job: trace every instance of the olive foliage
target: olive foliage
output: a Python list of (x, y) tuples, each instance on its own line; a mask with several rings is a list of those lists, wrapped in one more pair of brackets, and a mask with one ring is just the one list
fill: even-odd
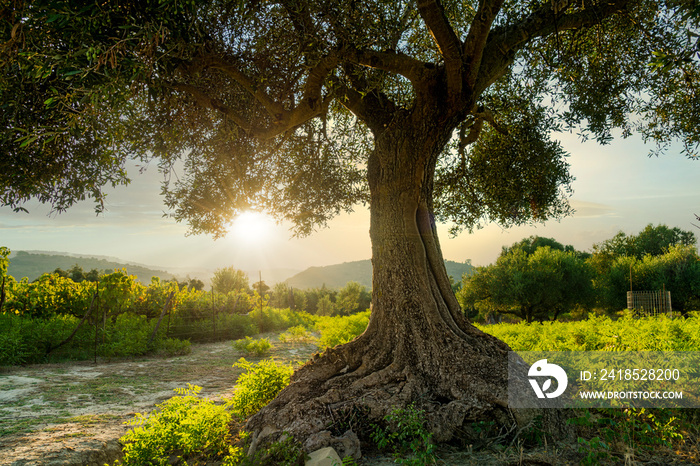
[(454, 225), (454, 231), (476, 228), (491, 220), (508, 226), (567, 215), (571, 181), (565, 154), (552, 132), (573, 130), (606, 144), (616, 134), (640, 133), (661, 148), (680, 138), (692, 157), (700, 140), (697, 119), (700, 100), (697, 57), (694, 53), (697, 19), (683, 2), (639, 0), (591, 1), (398, 1), (344, 2), (293, 0), (125, 0), (112, 2), (41, 0), (3, 0), (0, 9), (0, 187), (0, 203), (20, 211), (27, 200), (35, 197), (61, 212), (86, 196), (95, 199), (97, 211), (104, 208), (103, 186), (128, 184), (127, 160), (157, 160), (166, 177), (163, 187), (165, 202), (175, 219), (188, 222), (193, 233), (223, 234), (233, 215), (249, 209), (265, 210), (294, 224), (298, 234), (308, 234), (337, 214), (369, 200), (365, 171), (374, 140), (399, 112), (418, 112), (430, 104), (441, 109), (436, 123), (452, 135), (436, 165), (432, 210), (437, 217)]

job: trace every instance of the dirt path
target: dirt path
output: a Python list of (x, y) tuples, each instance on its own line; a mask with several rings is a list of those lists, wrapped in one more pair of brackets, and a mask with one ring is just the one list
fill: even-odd
[[(191, 384), (202, 387), (201, 395), (216, 398), (225, 398), (231, 395), (235, 381), (241, 370), (231, 367), (243, 354), (233, 349), (229, 341), (209, 344), (193, 345), (191, 354), (172, 358), (142, 358), (115, 362), (99, 361), (38, 365), (19, 368), (0, 368), (0, 465), (104, 465), (119, 457), (121, 450), (118, 440), (128, 429), (123, 423), (137, 412), (149, 412), (157, 404), (175, 395), (173, 389)], [(276, 347), (271, 356), (285, 362), (306, 361), (316, 349), (315, 345), (302, 343), (279, 343), (274, 336), (267, 335)], [(263, 358), (245, 356), (250, 361), (256, 361)]]

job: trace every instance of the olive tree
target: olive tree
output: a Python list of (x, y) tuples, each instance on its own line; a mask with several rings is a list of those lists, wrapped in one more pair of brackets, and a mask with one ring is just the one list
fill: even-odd
[(0, 63), (0, 154), (0, 202), (21, 211), (25, 200), (35, 197), (61, 211), (88, 195), (103, 209), (103, 186), (127, 184), (125, 161), (157, 159), (165, 174), (165, 202), (175, 219), (189, 223), (192, 233), (223, 234), (234, 215), (255, 208), (296, 224), (296, 234), (306, 234), (359, 203), (369, 204), (373, 267), (372, 314), (367, 330), (358, 339), (329, 351), (297, 371), (290, 386), (248, 422), (254, 449), (263, 442), (289, 433), (310, 447), (327, 437), (327, 428), (342, 412), (365, 412), (376, 418), (411, 402), (424, 409), (436, 441), (445, 441), (464, 431), (462, 424), (482, 420), (513, 423), (507, 404), (507, 345), (470, 325), (463, 316), (446, 272), (435, 226), (438, 220), (452, 223), (454, 231), (477, 228), (490, 220), (508, 226), (561, 217), (571, 211), (567, 202), (571, 180), (562, 146), (551, 138), (553, 131), (573, 129), (602, 143), (638, 131), (661, 146), (680, 137), (691, 155), (700, 138), (697, 122), (697, 60), (669, 67), (649, 67), (655, 51), (685, 50), (688, 22), (665, 2), (646, 0), (373, 0), (362, 2), (291, 0), (126, 0), (113, 2), (41, 0), (16, 0), (2, 4)]
[(486, 267), (479, 267), (476, 274), (466, 277), (462, 288), (458, 294), (461, 304), (466, 308), (472, 308), (504, 314), (512, 314), (528, 322), (548, 320), (555, 320), (562, 314), (579, 308), (588, 309), (593, 305), (593, 269), (574, 251), (565, 251), (547, 246), (541, 246), (529, 252), (525, 245), (516, 243), (513, 247), (505, 249), (495, 263)]
[(211, 279), (211, 283), (214, 290), (220, 293), (239, 292), (247, 292), (249, 289), (249, 278), (246, 273), (231, 266), (228, 267), (220, 268), (215, 271)]

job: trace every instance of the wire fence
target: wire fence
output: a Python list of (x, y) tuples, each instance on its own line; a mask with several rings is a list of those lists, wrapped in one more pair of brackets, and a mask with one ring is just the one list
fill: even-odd
[(627, 308), (639, 316), (655, 316), (665, 314), (672, 318), (673, 314), (671, 303), (671, 295), (670, 291), (660, 290), (654, 291), (627, 291)]

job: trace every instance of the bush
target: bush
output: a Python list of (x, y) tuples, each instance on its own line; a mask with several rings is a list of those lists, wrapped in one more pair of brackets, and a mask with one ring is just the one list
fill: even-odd
[(315, 318), (306, 312), (299, 312), (288, 309), (284, 309), (264, 308), (263, 310), (257, 309), (249, 313), (249, 316), (258, 328), (259, 333), (264, 333), (268, 332), (284, 330), (290, 327), (300, 325), (310, 326), (315, 322)]
[(247, 336), (251, 336), (257, 334), (258, 330), (255, 324), (250, 317), (236, 314), (220, 314), (217, 319), (217, 336), (220, 332), (222, 338), (231, 339), (239, 339)]
[(280, 391), (289, 384), (293, 370), (291, 366), (278, 365), (272, 359), (262, 361), (257, 364), (253, 364), (242, 358), (232, 367), (240, 367), (246, 371), (238, 377), (236, 391), (230, 403), (233, 414), (242, 420), (250, 417), (275, 398)]
[(174, 338), (169, 338), (158, 341), (157, 346), (157, 352), (162, 355), (167, 356), (175, 356), (186, 355), (191, 353), (191, 343), (187, 340), (182, 340)]
[(290, 327), (286, 332), (279, 334), (279, 340), (282, 342), (293, 342), (310, 341), (314, 339), (310, 332), (302, 325), (296, 325), (298, 326)]
[(383, 417), (387, 427), (381, 428), (375, 425), (371, 436), (379, 448), (383, 450), (388, 449), (394, 451), (395, 462), (403, 464), (416, 465), (436, 464), (432, 434), (426, 429), (425, 413), (411, 404), (406, 409), (394, 408), (390, 414)]
[(700, 351), (700, 318), (692, 317), (685, 319), (670, 319), (665, 316), (636, 318), (628, 316), (613, 321), (608, 317), (593, 317), (584, 321), (570, 322), (545, 322), (541, 324), (501, 324), (481, 326), (477, 325), (482, 330), (504, 341), (515, 351)]
[(202, 388), (188, 384), (188, 389), (175, 389), (180, 396), (176, 396), (158, 405), (156, 411), (148, 415), (137, 414), (135, 419), (127, 423), (136, 427), (128, 432), (119, 440), (123, 445), (124, 456), (121, 463), (128, 466), (165, 465), (170, 465), (169, 457), (176, 454), (178, 458), (204, 458), (229, 456), (236, 453), (229, 445), (229, 425), (231, 421), (231, 414), (222, 406), (217, 406), (210, 400), (201, 398), (197, 395)]
[(0, 366), (20, 365), (25, 363), (27, 360), (28, 354), (24, 340), (18, 330), (11, 329), (8, 332), (0, 333)]
[(247, 335), (244, 339), (237, 340), (232, 343), (233, 348), (239, 351), (245, 352), (249, 354), (253, 354), (259, 356), (261, 356), (269, 351), (273, 347), (269, 340), (264, 338), (258, 339), (253, 339)]
[(323, 348), (330, 347), (346, 343), (363, 333), (367, 326), (369, 320), (370, 310), (346, 317), (329, 317), (321, 318), (316, 325), (321, 334), (319, 341), (319, 346)]
[(136, 356), (145, 354), (149, 351), (148, 344), (149, 339), (155, 325), (154, 321), (151, 325), (145, 316), (137, 316), (126, 314), (117, 316), (116, 321), (112, 327), (108, 329), (108, 334), (105, 339), (109, 342), (100, 350), (104, 356), (111, 357)]

